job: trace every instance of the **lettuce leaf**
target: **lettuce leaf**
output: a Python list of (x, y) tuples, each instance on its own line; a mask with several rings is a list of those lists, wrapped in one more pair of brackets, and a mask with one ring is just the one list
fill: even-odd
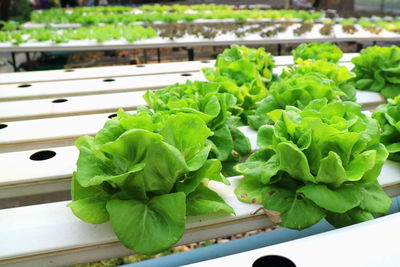
[(313, 42), (313, 43), (306, 44), (304, 43), (299, 45), (296, 49), (292, 50), (292, 54), (295, 60), (300, 59), (306, 60), (308, 59), (319, 60), (323, 60), (335, 63), (337, 63), (343, 55), (343, 53), (340, 48), (328, 42), (322, 43)]
[(361, 50), (360, 56), (352, 58), (352, 63), (356, 66), (351, 70), (357, 75), (352, 81), (354, 85), (357, 89), (379, 92), (386, 98), (394, 98), (400, 94), (400, 48), (396, 46), (388, 47), (383, 47), (374, 46)]
[(218, 159), (207, 160), (211, 147), (207, 139), (212, 133), (202, 118), (196, 114), (186, 113), (168, 114), (152, 113), (147, 109), (140, 107), (135, 115), (119, 111), (116, 118), (109, 120), (95, 137), (84, 136), (75, 141), (80, 152), (72, 182), (72, 202), (68, 205), (74, 214), (85, 222), (99, 224), (110, 220), (114, 231), (125, 246), (145, 254), (154, 254), (166, 249), (176, 243), (184, 233), (186, 215), (209, 213), (220, 211), (234, 213), (233, 209), (220, 197), (205, 185), (209, 179), (229, 184), (229, 181), (221, 174), (222, 166)]
[(400, 106), (400, 97), (398, 96), (393, 99), (389, 99), (387, 104), (383, 104), (377, 107), (372, 116), (374, 118), (379, 122), (381, 134), (381, 141), (386, 147), (389, 153), (389, 159), (396, 161), (400, 161)]
[(329, 103), (326, 98), (312, 100), (300, 109), (293, 106), (288, 106), (284, 109), (278, 109), (268, 113), (272, 125), (265, 125), (260, 128), (258, 134), (258, 143), (260, 150), (251, 155), (245, 162), (237, 165), (236, 170), (245, 176), (235, 192), (239, 200), (246, 202), (257, 201), (257, 197), (261, 196), (262, 202), (267, 214), (281, 226), (296, 229), (302, 229), (312, 225), (325, 217), (335, 226), (341, 226), (362, 221), (371, 218), (373, 213), (384, 213), (388, 211), (391, 201), (385, 194), (377, 181), (377, 177), (388, 154), (385, 148), (379, 141), (380, 134), (377, 121), (361, 113), (361, 106), (352, 102), (346, 102), (334, 101)]

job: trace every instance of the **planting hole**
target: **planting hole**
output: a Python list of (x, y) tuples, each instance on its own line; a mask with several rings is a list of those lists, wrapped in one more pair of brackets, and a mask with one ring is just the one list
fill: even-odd
[(300, 194), (299, 193), (296, 197), (297, 200), (303, 200), (304, 198), (304, 196)]
[(0, 129), (4, 129), (5, 128), (9, 126), (6, 124), (0, 124)]
[(103, 82), (113, 82), (116, 80), (114, 79), (104, 79)]
[(139, 68), (145, 67), (145, 65), (139, 64), (135, 66)]
[(118, 115), (114, 113), (114, 114), (109, 115), (108, 118), (111, 119), (117, 116)]
[(65, 69), (64, 72), (74, 72), (74, 69)]
[(208, 60), (205, 60), (201, 61), (201, 63), (210, 63), (210, 61)]
[(188, 73), (185, 73), (181, 74), (181, 76), (192, 76), (192, 74)]
[(56, 152), (49, 150), (44, 150), (35, 153), (30, 156), (30, 159), (35, 161), (39, 161), (46, 160), (52, 158), (56, 155)]
[(268, 195), (271, 196), (277, 192), (274, 190), (272, 190), (268, 192)]
[(296, 266), (292, 261), (285, 257), (276, 255), (267, 255), (269, 256), (264, 256), (260, 258), (259, 258), (253, 263), (252, 267), (296, 267)]
[(29, 84), (23, 84), (18, 86), (20, 88), (32, 87), (31, 86), (33, 85)]
[(61, 103), (66, 102), (69, 100), (65, 99), (56, 99), (51, 102), (53, 103)]

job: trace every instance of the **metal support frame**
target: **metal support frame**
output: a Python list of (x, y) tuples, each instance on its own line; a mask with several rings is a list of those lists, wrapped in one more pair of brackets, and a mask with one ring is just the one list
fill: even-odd
[(194, 61), (194, 50), (193, 48), (189, 48), (187, 49), (188, 55), (188, 61)]
[(360, 52), (363, 48), (363, 46), (364, 48), (363, 43), (357, 43), (357, 52)]
[(32, 64), (30, 54), (29, 52), (25, 52), (25, 54), (27, 62), (27, 66), (28, 70), (31, 70), (32, 66)]
[(279, 56), (281, 55), (282, 51), (282, 44), (277, 44), (277, 52)]
[(188, 61), (194, 61), (194, 50), (193, 48), (183, 47), (182, 48), (182, 49), (187, 51)]
[(147, 50), (145, 49), (143, 49), (144, 61), (144, 63), (147, 63)]
[(15, 56), (15, 52), (11, 52), (12, 61), (11, 64), (13, 66), (14, 72), (17, 72), (18, 70), (18, 68), (16, 64), (17, 64), (16, 61)]

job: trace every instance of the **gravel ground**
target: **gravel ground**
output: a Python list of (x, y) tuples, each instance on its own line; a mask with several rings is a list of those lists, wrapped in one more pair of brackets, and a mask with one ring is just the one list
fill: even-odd
[(149, 259), (156, 258), (171, 254), (179, 253), (211, 245), (216, 244), (228, 242), (232, 240), (238, 239), (250, 236), (261, 233), (270, 231), (278, 228), (277, 226), (272, 228), (267, 228), (248, 232), (231, 236), (203, 241), (175, 247), (158, 254), (150, 256), (148, 256), (141, 254), (136, 254), (128, 256), (121, 258), (114, 258), (97, 262), (83, 264), (71, 266), (74, 267), (113, 267), (121, 265), (126, 264), (137, 262)]

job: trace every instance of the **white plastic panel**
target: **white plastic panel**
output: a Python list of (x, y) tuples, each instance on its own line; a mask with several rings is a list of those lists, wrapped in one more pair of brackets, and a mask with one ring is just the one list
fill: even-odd
[(99, 78), (146, 75), (177, 73), (182, 73), (198, 71), (202, 68), (214, 66), (215, 62), (213, 59), (209, 61), (199, 61), (177, 62), (170, 63), (148, 64), (102, 67), (82, 68), (59, 70), (36, 71), (24, 72), (4, 73), (0, 74), (0, 84), (21, 83), (29, 83), (38, 82), (55, 81)]
[[(0, 130), (0, 152), (15, 151), (23, 149), (31, 149), (50, 146), (59, 146), (72, 144), (73, 140), (82, 135), (94, 135), (103, 125), (106, 121), (109, 115), (116, 112), (119, 107), (125, 107), (129, 109), (133, 109), (139, 104), (144, 104), (143, 100), (138, 96), (144, 92), (138, 91), (139, 92), (74, 97), (69, 97), (67, 102), (55, 104), (48, 100), (17, 101), (14, 105), (8, 105), (7, 102), (0, 103), (0, 114), (5, 114), (0, 123), (8, 125), (7, 127)], [(384, 99), (378, 93), (363, 91), (357, 91), (357, 102), (367, 106), (367, 107), (383, 103)], [(22, 119), (30, 118), (36, 116), (44, 117), (65, 115), (69, 115), (99, 111), (104, 111), (104, 109), (110, 110), (110, 113), (52, 118), (46, 118), (33, 120), (7, 121), (7, 118)], [(108, 100), (99, 105), (90, 99)], [(82, 103), (88, 103), (82, 107)], [(21, 105), (17, 102), (24, 102)], [(115, 110), (111, 111), (114, 106)]]
[[(251, 267), (256, 260), (264, 256), (273, 255), (282, 256), (290, 260), (298, 267), (335, 267), (340, 266), (363, 267), (392, 266), (400, 266), (400, 250), (398, 244), (400, 237), (400, 212), (370, 221), (355, 225), (279, 244), (215, 259), (184, 266), (191, 267), (199, 267), (204, 266), (209, 267), (234, 266)], [(267, 266), (273, 266), (269, 264)]]
[[(11, 194), (6, 192), (16, 187), (23, 186), (35, 183), (57, 184), (61, 178), (61, 180), (71, 177), (72, 172), (76, 169), (75, 165), (78, 157), (78, 150), (73, 146), (65, 147), (53, 147), (24, 151), (4, 153), (0, 153), (0, 164), (2, 171), (0, 174), (0, 198), (10, 197)], [(400, 187), (400, 163), (397, 162), (387, 161), (383, 168), (378, 180), (382, 185), (390, 189)], [(36, 161), (29, 159), (33, 154), (40, 151), (50, 151), (55, 153), (54, 157), (44, 160)], [(256, 149), (256, 132), (247, 127), (240, 127), (244, 134), (249, 137), (253, 149)], [(41, 193), (32, 188), (31, 194)], [(20, 196), (20, 193), (14, 192), (14, 197)], [(64, 189), (69, 190), (69, 184)], [(61, 189), (56, 185), (58, 190)]]
[[(0, 174), (0, 192), (3, 188), (6, 192), (13, 186), (20, 186), (31, 183), (53, 183), (61, 179), (70, 178), (72, 173), (76, 168), (76, 163), (79, 153), (78, 149), (73, 146), (66, 146), (64, 147), (49, 147), (38, 149), (4, 153), (0, 153), (0, 167), (2, 171)], [(250, 139), (253, 149), (256, 149), (256, 132), (248, 127), (241, 127), (242, 132)], [(47, 159), (38, 160), (32, 160), (31, 156), (40, 151), (50, 151), (49, 155), (53, 155), (54, 156)], [(40, 193), (40, 191), (36, 192), (33, 190), (29, 193), (34, 194)], [(0, 198), (6, 198), (5, 194), (1, 193)], [(68, 190), (70, 186), (69, 185), (63, 189)], [(19, 196), (18, 192), (13, 196)], [(11, 196), (7, 193), (7, 197)]]
[[(119, 108), (132, 109), (139, 105), (146, 104), (140, 96), (145, 92), (119, 93), (115, 94), (115, 92), (128, 91), (130, 79), (138, 78), (140, 77), (123, 77), (111, 82), (103, 82), (103, 80), (95, 79), (86, 80), (87, 83), (76, 80), (33, 83), (31, 87), (16, 88), (22, 84), (14, 84), (0, 85), (0, 94), (2, 90), (10, 92), (13, 87), (14, 98), (18, 92), (18, 99), (0, 103), (0, 120), (5, 121), (40, 118), (76, 115), (112, 111)], [(384, 100), (378, 93), (364, 91), (358, 93), (358, 103), (371, 107), (383, 102)], [(60, 94), (50, 99), (36, 99), (37, 97), (45, 95), (51, 88), (60, 88)], [(77, 92), (78, 88), (82, 88), (87, 85), (85, 94), (97, 93), (108, 94), (106, 95), (78, 96), (69, 96), (84, 93), (81, 91)], [(167, 76), (161, 76), (164, 80), (164, 87), (173, 83), (176, 80), (171, 80), (170, 75), (178, 75), (176, 74), (166, 74)], [(181, 76), (192, 80), (200, 77), (204, 80), (201, 73), (192, 72), (190, 76)], [(159, 78), (159, 75), (148, 75), (146, 81)], [(279, 74), (282, 70), (283, 66), (279, 66), (274, 69), (274, 73)], [(132, 86), (134, 90), (146, 90), (146, 88), (136, 86)], [(352, 63), (341, 63), (341, 65), (352, 68)], [(93, 82), (97, 87), (89, 88), (88, 82)], [(159, 85), (148, 84), (148, 87), (159, 86)], [(77, 90), (67, 90), (72, 87)], [(101, 82), (102, 88), (98, 87)], [(52, 103), (54, 101), (59, 103)]]
[(334, 36), (328, 37), (320, 35), (318, 31), (321, 25), (315, 25), (312, 33), (308, 33), (302, 36), (294, 36), (292, 32), (293, 27), (286, 32), (276, 34), (278, 36), (263, 38), (258, 34), (250, 34), (242, 38), (238, 38), (233, 34), (230, 33), (217, 36), (213, 39), (203, 39), (192, 36), (187, 36), (173, 40), (165, 39), (159, 37), (142, 40), (132, 43), (130, 43), (124, 40), (118, 40), (108, 41), (100, 44), (93, 40), (74, 40), (67, 43), (59, 44), (54, 44), (49, 41), (43, 42), (35, 42), (31, 41), (15, 46), (9, 43), (0, 43), (0, 51), (4, 52), (55, 51), (82, 51), (105, 50), (131, 49), (146, 48), (177, 47), (188, 46), (186, 47), (201, 46), (219, 46), (235, 44), (248, 45), (276, 44), (281, 43), (294, 43), (320, 41), (335, 41)]
[[(120, 108), (127, 110), (133, 110), (139, 105), (147, 105), (142, 96), (147, 91), (133, 91), (135, 92), (94, 95), (58, 97), (59, 98), (45, 99), (24, 100), (16, 101), (8, 101), (0, 103), (0, 121), (4, 123), (8, 121), (25, 120), (53, 117), (67, 116), (105, 112), (114, 112)], [(385, 102), (384, 98), (378, 93), (366, 91), (357, 91), (357, 103), (361, 104), (367, 107), (374, 106)]]
[(34, 149), (40, 147), (45, 147), (69, 145), (73, 143), (74, 139), (82, 135), (94, 135), (98, 130), (102, 128), (104, 124), (112, 113), (105, 113), (103, 114), (86, 115), (55, 118), (51, 118), (36, 120), (15, 121), (3, 123), (8, 127), (0, 129), (0, 152), (24, 150)]
[[(37, 266), (46, 266), (69, 265), (76, 263), (101, 259), (114, 256), (117, 251), (120, 255), (126, 255), (134, 253), (122, 247), (113, 232), (109, 223), (94, 225), (84, 223), (74, 216), (66, 206), (67, 202), (54, 203), (17, 208), (0, 210), (0, 235), (3, 239), (0, 243), (0, 264), (24, 266), (31, 266), (37, 256), (41, 258)], [(267, 227), (273, 225), (264, 215), (256, 215), (252, 213), (260, 207), (256, 205), (243, 203), (237, 200), (232, 191), (237, 181), (233, 178), (233, 184), (229, 187), (211, 181), (210, 186), (215, 190), (235, 209), (236, 215), (215, 214), (205, 217), (197, 216), (188, 218), (186, 234), (178, 243), (182, 244), (219, 237), (236, 233)], [(106, 248), (115, 254), (108, 255), (98, 252)], [(85, 251), (82, 257), (76, 257), (77, 253)]]
[(58, 82), (44, 82), (28, 84), (10, 84), (0, 85), (0, 101), (11, 100), (24, 100), (29, 99), (52, 98), (61, 96), (86, 95), (91, 94), (125, 92), (130, 91), (151, 89), (165, 87), (177, 83), (183, 83), (187, 80), (205, 80), (202, 74), (198, 72), (193, 72), (191, 73), (181, 73), (139, 76), (98, 79), (74, 80)]
[[(374, 35), (361, 29), (355, 35), (349, 35), (341, 32), (341, 25), (334, 25), (333, 35), (329, 36), (324, 36), (318, 33), (323, 24), (315, 24), (311, 32), (298, 36), (293, 35), (293, 31), (298, 25), (289, 26), (287, 32), (279, 33), (276, 36), (263, 38), (258, 33), (254, 34), (250, 34), (242, 38), (238, 38), (233, 34), (229, 33), (220, 35), (213, 39), (204, 39), (193, 36), (187, 36), (173, 40), (166, 39), (159, 37), (142, 40), (132, 43), (122, 40), (115, 40), (102, 43), (98, 43), (94, 40), (83, 40), (69, 41), (68, 43), (58, 44), (51, 43), (51, 41), (41, 42), (30, 41), (26, 43), (16, 46), (9, 43), (0, 43), (0, 51), (5, 52), (18, 52), (41, 51), (80, 51), (103, 50), (131, 49), (142, 48), (180, 47), (185, 46), (191, 47), (196, 46), (212, 46), (237, 44), (248, 45), (276, 44), (310, 42), (316, 41), (321, 42), (361, 41), (372, 41), (376, 40), (387, 41), (396, 41), (400, 39), (400, 35), (390, 32), (384, 31), (379, 35)], [(358, 24), (355, 26), (361, 28)]]
[(82, 96), (73, 96), (50, 99), (23, 100), (19, 101), (10, 101), (0, 103), (0, 119), (2, 122), (20, 120), (27, 120), (35, 118), (57, 117), (64, 116), (105, 112), (114, 112), (120, 108), (127, 110), (135, 109), (139, 105), (146, 105), (146, 103), (142, 96), (147, 91), (133, 91), (135, 92), (107, 94)]
[(301, 36), (294, 36), (292, 30), (295, 26), (289, 28), (286, 32), (276, 34), (278, 36), (263, 38), (258, 34), (250, 34), (242, 38), (238, 38), (233, 34), (229, 33), (220, 35), (213, 39), (203, 39), (192, 36), (187, 36), (173, 40), (166, 39), (159, 37), (137, 41), (133, 43), (130, 43), (124, 40), (118, 40), (108, 41), (100, 44), (93, 40), (71, 41), (61, 44), (54, 44), (49, 41), (43, 42), (35, 42), (31, 41), (15, 46), (8, 43), (0, 43), (0, 51), (8, 52), (15, 51), (13, 52), (40, 51), (73, 51), (106, 50), (124, 49), (147, 48), (173, 47), (188, 46), (205, 46), (230, 45), (234, 43), (246, 45), (271, 44), (293, 42), (329, 41), (334, 41), (333, 36), (329, 37), (320, 35), (318, 31), (321, 25), (315, 25), (311, 33), (307, 33)]
[[(205, 61), (192, 61), (167, 63), (151, 64), (129, 65), (119, 66), (101, 67), (83, 68), (55, 70), (39, 71), (4, 73), (0, 74), (0, 84), (24, 83), (28, 83), (52, 81), (57, 81), (81, 79), (87, 79), (113, 77), (130, 76), (149, 75), (160, 74), (193, 72), (198, 71), (204, 67), (211, 67), (215, 65), (215, 60), (207, 60)], [(292, 56), (275, 56), (275, 65), (280, 66), (289, 65), (293, 64), (293, 60)], [(345, 53), (340, 61), (341, 62), (350, 62), (352, 57), (358, 56), (358, 53)]]
[[(67, 202), (54, 203), (17, 208), (0, 210), (0, 235), (2, 239), (0, 246), (0, 264), (24, 266), (30, 266), (34, 263), (41, 266), (56, 266), (61, 264), (65, 265), (102, 259), (107, 257), (127, 255), (132, 252), (121, 247), (112, 231), (109, 223), (98, 225), (87, 224), (74, 217), (66, 206)], [(187, 232), (178, 244), (182, 244), (219, 237), (271, 226), (271, 221), (262, 215), (255, 215), (254, 212), (258, 209), (259, 205), (248, 204), (238, 201), (233, 192), (238, 180), (231, 178), (232, 186), (226, 186), (220, 183), (211, 182), (210, 186), (220, 194), (235, 210), (237, 216), (229, 216), (218, 214), (201, 217), (188, 217)], [(106, 247), (109, 253), (98, 253)], [(79, 254), (81, 257), (66, 257)], [(304, 246), (309, 250), (309, 245)], [(367, 234), (365, 238), (370, 238)]]
[(353, 34), (350, 34), (343, 31), (342, 26), (342, 25), (337, 24), (335, 25), (334, 26), (335, 36), (337, 41), (360, 41), (358, 42), (367, 41), (399, 41), (400, 39), (400, 34), (395, 33), (386, 31), (387, 30), (382, 30), (379, 34), (375, 34), (371, 33), (364, 29), (359, 25), (355, 25), (355, 26), (358, 31)]

